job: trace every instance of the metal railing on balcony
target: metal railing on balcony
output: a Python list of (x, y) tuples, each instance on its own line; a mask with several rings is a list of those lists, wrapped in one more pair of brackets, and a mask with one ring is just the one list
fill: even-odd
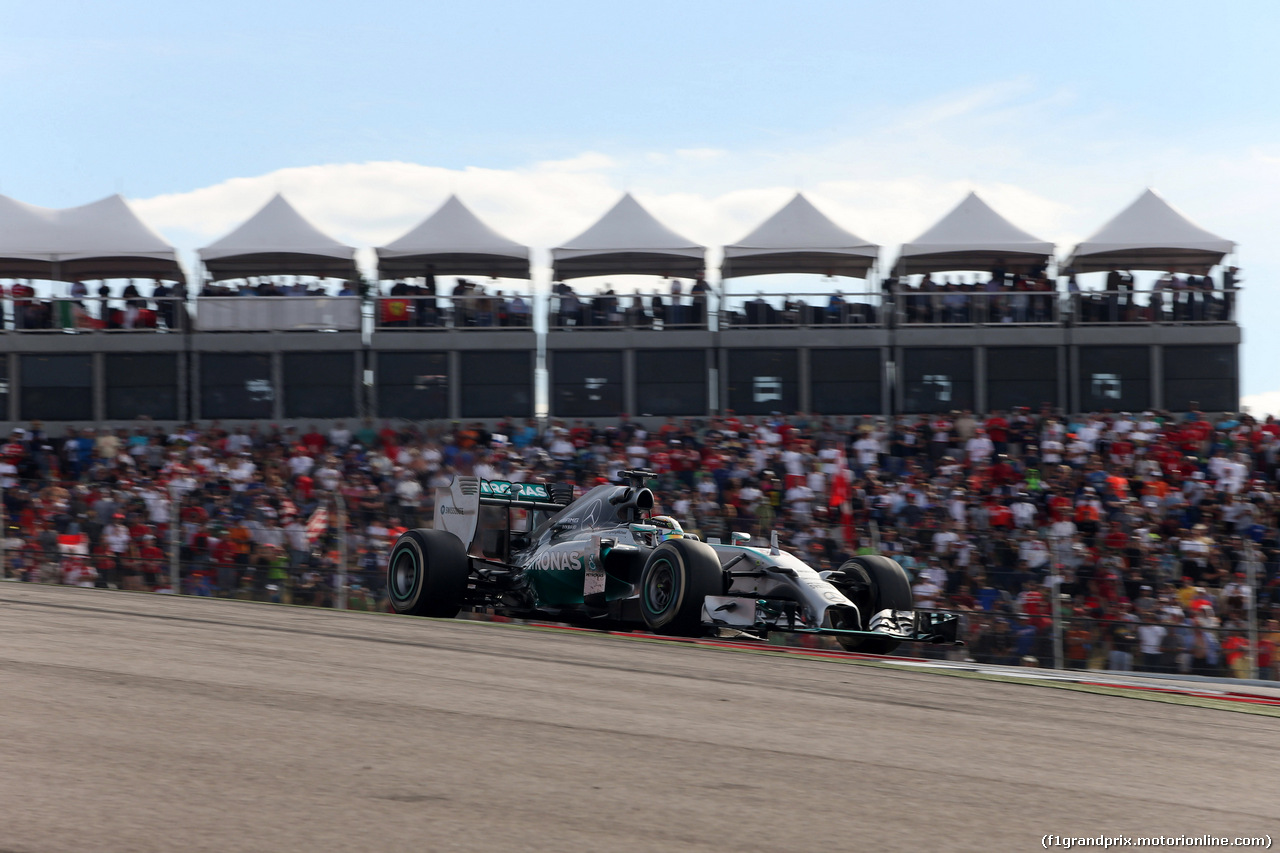
[(1227, 324), (1236, 322), (1236, 291), (1189, 289), (1142, 291), (1129, 290), (1085, 291), (1067, 294), (1070, 316), (1076, 325), (1110, 324)]
[(707, 329), (715, 314), (714, 297), (708, 292), (690, 295), (650, 294), (638, 293), (619, 296), (611, 294), (573, 295), (555, 295), (549, 300), (548, 327), (551, 331), (589, 328), (594, 330), (621, 329), (641, 329), (660, 330), (683, 329)]
[(362, 327), (362, 301), (356, 296), (241, 296), (201, 296), (196, 303), (196, 330), (203, 332), (294, 331), (360, 331)]
[(878, 327), (886, 324), (885, 301), (879, 291), (844, 294), (840, 292), (778, 293), (762, 293), (725, 296), (720, 315), (722, 328), (802, 328), (825, 327)]
[(1049, 291), (1007, 291), (991, 292), (953, 289), (929, 291), (903, 287), (895, 295), (895, 315), (898, 326), (972, 326), (979, 325), (1230, 324), (1236, 321), (1235, 292), (1215, 290), (1136, 291), (1132, 290), (1061, 292)]
[(1041, 325), (1056, 325), (1062, 321), (1062, 308), (1059, 294), (1051, 290), (990, 292), (964, 289), (924, 291), (913, 288), (901, 288), (895, 295), (897, 324), (902, 326)]
[(1195, 289), (1084, 291), (924, 291), (903, 287), (893, 294), (821, 292), (736, 294), (703, 293), (677, 296), (654, 293), (533, 296), (501, 293), (461, 296), (388, 295), (374, 297), (371, 303), (354, 296), (203, 296), (191, 300), (178, 296), (11, 297), (0, 300), (0, 331), (41, 333), (367, 331), (371, 313), (373, 330), (514, 329), (557, 331), (578, 329), (611, 330), (859, 328), (967, 326), (1150, 325), (1229, 325), (1237, 322), (1237, 291)]
[(374, 323), (376, 330), (439, 330), (444, 329), (531, 330), (535, 298), (527, 294), (507, 294), (499, 292), (491, 295), (452, 296), (389, 295), (377, 297), (375, 301)]
[(26, 297), (10, 298), (0, 302), (0, 328), (19, 333), (79, 333), (170, 332), (185, 331), (189, 326), (189, 317), (185, 298), (168, 296), (146, 298), (138, 297), (86, 297), (73, 298), (48, 298)]

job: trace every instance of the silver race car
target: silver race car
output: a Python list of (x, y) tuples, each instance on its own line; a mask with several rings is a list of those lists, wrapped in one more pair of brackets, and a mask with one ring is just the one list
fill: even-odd
[(834, 636), (845, 649), (887, 655), (905, 641), (957, 645), (957, 618), (915, 610), (908, 576), (897, 562), (881, 556), (856, 556), (834, 571), (820, 572), (778, 547), (775, 532), (767, 546), (751, 545), (747, 533), (733, 533), (729, 542), (699, 540), (672, 518), (654, 514), (654, 493), (643, 485), (652, 472), (627, 471), (622, 484), (597, 486), (575, 501), (568, 485), (515, 483), (460, 476), (448, 487), (436, 489), (435, 528), (410, 530), (397, 540), (388, 559), (388, 588), (393, 609), (398, 613), (450, 618), (466, 608), (522, 619), (541, 619), (611, 629), (645, 628), (660, 634), (694, 637), (724, 635), (764, 639), (775, 631)]

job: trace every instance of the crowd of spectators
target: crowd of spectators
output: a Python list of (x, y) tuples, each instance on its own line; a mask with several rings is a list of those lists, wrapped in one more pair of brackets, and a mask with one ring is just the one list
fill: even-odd
[(136, 589), (168, 590), (169, 548), (177, 546), (184, 592), (332, 605), (339, 581), (338, 494), (346, 510), (346, 589), (353, 607), (381, 608), (385, 551), (400, 531), (431, 520), (434, 490), (460, 472), (494, 479), (567, 481), (584, 490), (626, 468), (652, 468), (661, 508), (706, 538), (742, 530), (764, 539), (772, 530), (819, 569), (836, 568), (853, 553), (886, 553), (909, 570), (918, 606), (965, 613), (966, 654), (982, 661), (1054, 663), (1053, 606), (1059, 606), (1063, 655), (1067, 666), (1244, 675), (1248, 669), (1250, 614), (1260, 629), (1258, 666), (1273, 679), (1280, 604), (1280, 424), (1239, 416), (1106, 413), (1079, 417), (1021, 410), (980, 417), (968, 412), (901, 418), (735, 417), (668, 422), (647, 430), (626, 417), (604, 426), (580, 422), (427, 425), (366, 422), (353, 431), (340, 422), (329, 429), (187, 427), (171, 431), (142, 427), (48, 436), (38, 424), (16, 432), (0, 451), (7, 525), (5, 574), (23, 579)]

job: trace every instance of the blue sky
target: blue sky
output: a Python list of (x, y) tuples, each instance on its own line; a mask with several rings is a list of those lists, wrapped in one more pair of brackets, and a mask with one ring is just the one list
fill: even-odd
[[(1148, 133), (1224, 136), (1275, 124), (1273, 91), (1280, 77), (1272, 50), (1278, 16), (1275, 3), (1112, 2), (1064, 4), (954, 2), (794, 2), (502, 3), (325, 2), (109, 3), (47, 1), (0, 4), (4, 113), (18, 119), (19, 133), (6, 133), (2, 189), (11, 195), (47, 205), (71, 204), (124, 187), (135, 197), (183, 191), (233, 177), (321, 163), (402, 160), (455, 168), (474, 165), (502, 168), (594, 150), (778, 147), (863, 127), (869, 115), (1000, 81), (1028, 79), (1039, 96), (1068, 96), (1061, 119), (1099, 121), (1115, 145), (1136, 144)], [(1228, 27), (1206, 24), (1207, 14), (1227, 21)]]
[[(1254, 317), (1280, 311), (1269, 282), (1279, 275), (1280, 110), (1275, 110), (1280, 71), (1273, 55), (1280, 5), (1270, 2), (1189, 3), (815, 2), (483, 3), (329, 2), (103, 3), (42, 2), (0, 2), (0, 107), (8, 120), (0, 142), (0, 192), (37, 205), (69, 207), (122, 191), (150, 223), (186, 251), (215, 239), (281, 188), (314, 221), (357, 246), (392, 239), (454, 192), (510, 236), (544, 248), (575, 234), (627, 188), (674, 226), (711, 245), (736, 239), (800, 188), (844, 226), (890, 247), (914, 236), (974, 188), (1016, 224), (1063, 244), (1087, 235), (1151, 184), (1205, 228), (1237, 241), (1247, 281), (1246, 305)], [(1280, 337), (1246, 324), (1245, 392), (1280, 392)]]

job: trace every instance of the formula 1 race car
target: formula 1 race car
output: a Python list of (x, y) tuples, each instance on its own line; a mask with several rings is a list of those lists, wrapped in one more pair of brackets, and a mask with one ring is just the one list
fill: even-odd
[(672, 518), (652, 515), (656, 498), (643, 484), (652, 472), (626, 471), (621, 485), (599, 485), (574, 501), (570, 485), (489, 481), (463, 475), (436, 491), (435, 529), (412, 529), (399, 537), (388, 559), (388, 592), (396, 613), (452, 618), (465, 608), (522, 619), (539, 619), (611, 629), (646, 628), (660, 634), (692, 637), (718, 635), (723, 628), (737, 636), (764, 639), (776, 631), (834, 636), (845, 649), (878, 654), (892, 653), (902, 641), (953, 644), (957, 643), (957, 617), (915, 611), (908, 576), (897, 562), (881, 556), (856, 556), (834, 571), (819, 572), (777, 547), (776, 532), (767, 547), (750, 546), (748, 534), (733, 533), (729, 543), (699, 541)]

